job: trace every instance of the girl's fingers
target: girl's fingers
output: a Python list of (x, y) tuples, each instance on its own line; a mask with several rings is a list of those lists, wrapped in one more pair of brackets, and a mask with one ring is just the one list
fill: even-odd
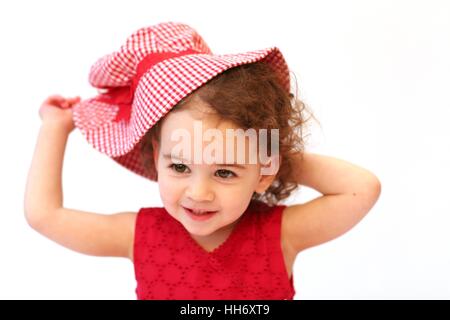
[(65, 98), (59, 95), (51, 95), (53, 96), (49, 96), (45, 101), (44, 104), (53, 105), (62, 108), (68, 108), (72, 106), (73, 104), (77, 103), (82, 99), (78, 96), (73, 98)]
[(61, 106), (61, 105), (65, 99), (59, 96), (52, 96), (48, 98), (44, 101), (44, 104), (52, 105), (57, 106)]
[(81, 100), (79, 99), (70, 99), (67, 101), (71, 104), (74, 104), (79, 102)]
[(63, 97), (59, 95), (52, 95), (47, 98), (47, 101), (52, 102), (61, 102), (65, 100), (64, 97)]
[(80, 98), (78, 97), (74, 98), (71, 98), (66, 101), (63, 103), (65, 107), (72, 107), (72, 106), (80, 101)]

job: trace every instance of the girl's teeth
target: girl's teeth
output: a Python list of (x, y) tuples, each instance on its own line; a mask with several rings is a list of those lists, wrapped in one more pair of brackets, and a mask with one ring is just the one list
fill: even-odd
[(204, 215), (214, 213), (211, 211), (195, 210), (186, 208), (186, 210), (190, 211), (192, 214), (199, 215)]
[(201, 211), (191, 210), (192, 212), (193, 213), (197, 215), (202, 215), (212, 213), (208, 211)]

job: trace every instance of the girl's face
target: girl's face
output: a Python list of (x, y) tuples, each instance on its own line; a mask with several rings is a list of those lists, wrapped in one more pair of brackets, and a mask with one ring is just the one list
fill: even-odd
[[(216, 116), (203, 114), (212, 110), (201, 102), (197, 100), (194, 108), (185, 107), (181, 110), (176, 112), (169, 112), (165, 117), (161, 129), (160, 144), (153, 140), (155, 152), (154, 156), (156, 168), (158, 172), (158, 180), (160, 195), (164, 206), (170, 215), (180, 222), (192, 235), (206, 236), (233, 226), (244, 212), (250, 201), (254, 191), (260, 193), (264, 192), (274, 179), (276, 175), (260, 175), (261, 163), (249, 162), (249, 155), (252, 151), (248, 149), (248, 136), (244, 147), (240, 146), (234, 138), (227, 139), (224, 129), (238, 129), (234, 124), (226, 121), (220, 121)], [(223, 159), (225, 159), (226, 149), (233, 147), (235, 156), (233, 161), (227, 161), (207, 163), (202, 157), (200, 163), (194, 163), (194, 133), (198, 135), (201, 122), (201, 134), (210, 129), (215, 129), (222, 134), (224, 148), (218, 148), (218, 154), (222, 153)], [(176, 145), (181, 145), (179, 136), (174, 142), (171, 138), (173, 132), (179, 132), (180, 128), (189, 134), (192, 142), (189, 147), (191, 156), (184, 156), (190, 153), (182, 153), (181, 159), (172, 161), (171, 154)], [(203, 217), (190, 213), (188, 209), (198, 209), (217, 212)], [(203, 152), (212, 141), (219, 141), (215, 139), (204, 141), (200, 136)], [(245, 152), (245, 162), (237, 161), (237, 152)], [(233, 166), (223, 166), (224, 163), (229, 164), (234, 162)]]

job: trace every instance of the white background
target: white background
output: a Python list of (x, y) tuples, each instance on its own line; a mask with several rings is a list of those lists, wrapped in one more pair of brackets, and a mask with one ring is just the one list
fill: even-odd
[[(341, 158), (371, 170), (382, 181), (382, 194), (371, 212), (351, 231), (335, 240), (301, 253), (296, 260), (294, 274), (297, 299), (450, 299), (450, 205), (448, 201), (450, 170), (450, 3), (445, 1), (230, 1), (107, 1), (0, 1), (1, 166), (0, 181), (2, 210), (0, 216), (0, 299), (135, 299), (135, 282), (132, 264), (127, 259), (91, 257), (74, 252), (48, 240), (31, 229), (24, 220), (23, 203), (26, 179), (40, 124), (38, 109), (42, 101), (51, 94), (88, 98), (97, 92), (89, 86), (87, 78), (90, 66), (103, 55), (118, 49), (129, 35), (139, 28), (166, 21), (186, 22), (197, 29), (215, 53), (235, 53), (275, 46), (280, 48), (297, 78), (300, 95), (315, 113), (323, 128), (314, 127), (307, 150)], [(89, 146), (79, 131), (74, 131), (69, 138), (63, 171), (64, 203), (66, 207), (102, 213), (137, 210), (141, 207), (161, 205), (156, 185), (124, 169)], [(303, 188), (288, 203), (300, 203), (317, 196), (314, 190)]]

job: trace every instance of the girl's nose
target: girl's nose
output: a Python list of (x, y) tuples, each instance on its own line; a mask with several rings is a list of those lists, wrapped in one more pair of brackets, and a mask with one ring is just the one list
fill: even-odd
[(213, 201), (214, 199), (214, 193), (211, 189), (207, 181), (200, 179), (195, 180), (197, 181), (193, 181), (191, 185), (187, 188), (186, 195), (188, 197), (193, 201), (197, 202), (208, 201)]

